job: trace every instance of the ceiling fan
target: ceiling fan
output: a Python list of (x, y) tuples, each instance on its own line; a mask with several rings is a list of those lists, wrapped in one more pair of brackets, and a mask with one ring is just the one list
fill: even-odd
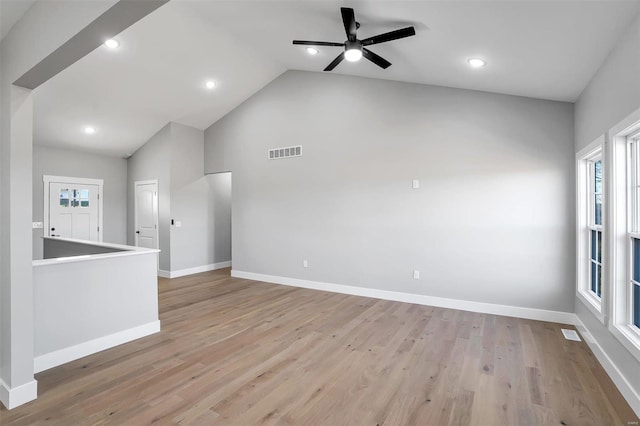
[(357, 61), (363, 56), (367, 59), (384, 69), (388, 68), (391, 64), (390, 62), (366, 48), (365, 46), (369, 46), (403, 38), (415, 35), (415, 30), (413, 26), (407, 27), (364, 39), (358, 40), (356, 34), (357, 30), (360, 26), (360, 23), (356, 22), (353, 8), (341, 8), (341, 14), (347, 37), (346, 41), (342, 43), (334, 42), (311, 41), (299, 40), (293, 40), (293, 45), (329, 46), (344, 47), (344, 52), (340, 53), (323, 71), (331, 71), (341, 62), (345, 59), (352, 62)]

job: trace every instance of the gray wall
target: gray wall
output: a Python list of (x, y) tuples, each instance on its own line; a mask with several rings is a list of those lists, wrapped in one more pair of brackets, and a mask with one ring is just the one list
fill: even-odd
[[(575, 143), (577, 152), (614, 126), (640, 107), (640, 15), (619, 42), (582, 94), (576, 104), (575, 130), (576, 138)], [(640, 395), (640, 369), (637, 361), (632, 355), (584, 305), (580, 299), (576, 299), (576, 314), (582, 321), (610, 359), (614, 363), (634, 389)]]
[[(134, 182), (140, 180), (159, 179), (160, 259), (160, 269), (169, 272), (206, 266), (231, 260), (230, 177), (223, 176), (218, 178), (204, 175), (204, 133), (200, 130), (176, 123), (169, 123), (133, 155), (129, 160), (129, 245), (134, 243)], [(171, 219), (181, 222), (181, 228), (171, 224)]]
[(640, 15), (629, 28), (588, 85), (583, 91), (575, 105), (575, 130), (576, 152), (588, 145), (640, 106)]
[(43, 259), (48, 259), (64, 257), (69, 257), (90, 255), (99, 254), (122, 252), (127, 250), (101, 246), (99, 245), (83, 244), (69, 241), (65, 241), (54, 238), (45, 238), (43, 241)]
[[(156, 254), (139, 252), (134, 255), (91, 259), (70, 263), (64, 262), (34, 267), (34, 298), (35, 313), (34, 330), (35, 356), (48, 355), (46, 363), (41, 359), (35, 362), (40, 366), (55, 363), (77, 356), (79, 351), (95, 350), (105, 343), (113, 344), (113, 340), (123, 338), (110, 336), (116, 333), (125, 333), (130, 338), (141, 330), (135, 331), (137, 327), (148, 328), (158, 321), (158, 284), (156, 275), (157, 261)], [(82, 349), (68, 350), (74, 345), (83, 345)], [(101, 342), (88, 343), (95, 339), (106, 339)], [(55, 351), (63, 351), (56, 356)]]
[[(43, 193), (44, 189), (43, 180), (43, 175), (50, 175), (100, 179), (104, 179), (103, 196), (103, 242), (126, 244), (127, 240), (127, 160), (120, 158), (93, 154), (69, 150), (57, 149), (34, 145), (33, 150), (33, 221), (43, 221)], [(42, 259), (43, 253), (43, 229), (33, 229), (33, 259)]]
[(128, 160), (128, 178), (127, 191), (128, 209), (127, 244), (135, 245), (134, 213), (135, 181), (158, 180), (159, 247), (161, 251), (159, 255), (159, 268), (163, 270), (170, 270), (170, 208), (171, 204), (170, 177), (171, 142), (171, 122), (159, 131), (146, 143), (133, 154)]
[[(573, 313), (575, 272), (573, 104), (462, 90), (327, 74), (289, 71), (205, 131), (205, 172), (233, 171), (232, 216), (234, 270), (443, 297)], [(302, 158), (267, 161), (267, 148), (303, 144)], [(411, 279), (413, 268), (421, 271), (420, 280)], [(420, 179), (420, 189), (412, 190), (412, 179)], [(309, 260), (309, 268), (302, 268), (303, 259)]]
[[(86, 26), (118, 0), (77, 3), (73, 9), (56, 2), (35, 2), (2, 40), (0, 46), (0, 192), (2, 196), (0, 206), (0, 379), (11, 389), (14, 399), (28, 400), (36, 397), (36, 385), (33, 374), (33, 343), (34, 339), (33, 302), (32, 232), (31, 228), (32, 212), (31, 198), (32, 182), (32, 120), (33, 114), (32, 95), (26, 95), (25, 105), (23, 95), (17, 95), (11, 84)], [(6, 394), (1, 393), (2, 402), (6, 404)], [(67, 63), (63, 57), (60, 65)]]
[(172, 123), (171, 168), (171, 218), (181, 222), (181, 227), (171, 226), (171, 271), (184, 269), (206, 265), (213, 263), (210, 240), (212, 240), (209, 228), (209, 187), (204, 175), (204, 163), (203, 159), (204, 141), (203, 131), (188, 126)]
[(228, 173), (219, 173), (207, 175), (206, 179), (210, 188), (209, 209), (209, 228), (213, 234), (210, 250), (214, 253), (214, 263), (231, 261), (231, 207), (232, 185), (232, 175), (229, 171)]

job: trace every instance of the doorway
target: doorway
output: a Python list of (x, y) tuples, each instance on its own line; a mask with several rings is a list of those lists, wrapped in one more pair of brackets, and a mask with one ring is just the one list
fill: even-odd
[(97, 179), (54, 176), (43, 175), (44, 189), (44, 236), (78, 239), (92, 241), (102, 241), (103, 229), (102, 225), (103, 211), (103, 179)]
[(146, 181), (135, 181), (134, 219), (135, 235), (135, 245), (141, 247), (159, 249), (158, 218), (158, 184), (157, 180), (150, 180)]

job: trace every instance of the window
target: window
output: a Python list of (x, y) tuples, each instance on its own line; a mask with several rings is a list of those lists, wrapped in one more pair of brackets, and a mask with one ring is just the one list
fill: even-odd
[(90, 193), (89, 189), (60, 189), (59, 194), (60, 201), (59, 202), (62, 207), (74, 207), (88, 208), (90, 204)]
[(596, 157), (592, 157), (588, 162), (588, 175), (589, 181), (587, 186), (589, 191), (589, 213), (588, 226), (590, 234), (590, 264), (589, 291), (600, 300), (602, 293), (602, 219), (603, 195), (602, 189), (603, 185), (603, 168), (601, 156), (599, 153)]
[(60, 206), (65, 207), (69, 207), (69, 190), (67, 189), (60, 189), (59, 194), (60, 202)]
[(603, 293), (606, 293), (605, 279), (606, 259), (604, 255), (604, 206), (605, 164), (603, 155), (604, 137), (600, 137), (577, 155), (577, 161), (577, 243), (578, 255), (577, 278), (577, 295), (594, 314), (604, 323), (605, 319), (603, 311)]
[(640, 360), (640, 111), (639, 109), (609, 131), (610, 141), (608, 154), (611, 161), (605, 192), (609, 194), (607, 201), (607, 227), (604, 236), (611, 250), (605, 251), (605, 266), (610, 264), (612, 268), (608, 271), (609, 293), (610, 318), (608, 326), (610, 331), (629, 351), (633, 356)]
[(89, 207), (89, 189), (82, 189), (79, 191), (80, 197), (80, 207), (85, 208)]
[(628, 306), (627, 323), (633, 331), (640, 335), (640, 133), (628, 137), (628, 142), (629, 168), (630, 172), (628, 176), (629, 198), (631, 204), (629, 225), (628, 240), (631, 255), (630, 258), (628, 288), (623, 294), (627, 293)]

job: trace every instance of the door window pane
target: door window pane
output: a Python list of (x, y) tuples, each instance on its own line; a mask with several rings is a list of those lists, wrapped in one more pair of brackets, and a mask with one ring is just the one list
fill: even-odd
[(60, 189), (59, 198), (59, 202), (60, 206), (65, 207), (69, 207), (69, 190), (67, 189)]
[(86, 208), (89, 207), (89, 190), (87, 189), (83, 189), (79, 191), (80, 193), (80, 207)]
[(76, 189), (72, 189), (71, 192), (71, 207), (78, 207), (79, 203), (79, 191)]
[(597, 257), (597, 231), (592, 230), (591, 233), (591, 259), (596, 261)]
[(597, 270), (598, 266), (596, 263), (592, 262), (590, 263), (591, 267), (591, 290), (592, 292), (597, 293)]

